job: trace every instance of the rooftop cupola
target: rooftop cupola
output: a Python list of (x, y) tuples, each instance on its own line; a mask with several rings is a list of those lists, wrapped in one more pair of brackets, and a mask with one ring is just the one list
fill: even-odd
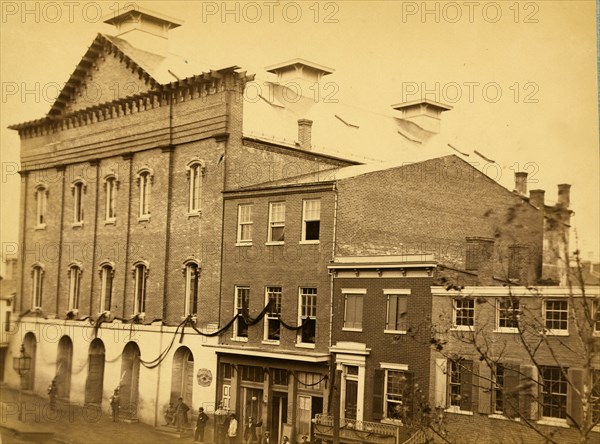
[(323, 76), (333, 73), (335, 71), (330, 68), (298, 58), (285, 62), (265, 67), (266, 71), (277, 75), (277, 83), (284, 83), (297, 81), (313, 83), (320, 82)]
[(420, 99), (416, 100), (392, 105), (392, 108), (401, 112), (401, 119), (412, 122), (416, 124), (423, 129), (435, 133), (439, 133), (441, 126), (441, 113), (452, 109), (452, 107), (441, 103), (426, 99)]
[(135, 9), (125, 10), (117, 15), (111, 17), (103, 22), (115, 26), (117, 30), (116, 36), (125, 40), (136, 48), (149, 52), (161, 55), (166, 56), (168, 48), (168, 30), (178, 27), (183, 23), (181, 20), (137, 6)]

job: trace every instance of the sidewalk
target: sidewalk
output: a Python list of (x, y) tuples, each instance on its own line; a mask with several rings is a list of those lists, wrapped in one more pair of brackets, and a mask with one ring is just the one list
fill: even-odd
[[(31, 394), (23, 394), (23, 421), (18, 421), (18, 391), (1, 385), (0, 390), (0, 435), (2, 444), (12, 443), (19, 444), (33, 441), (23, 439), (22, 434), (29, 432), (51, 432), (55, 434), (52, 443), (73, 444), (102, 444), (125, 443), (129, 444), (180, 443), (190, 443), (194, 441), (192, 437), (181, 438), (160, 432), (150, 425), (139, 423), (112, 422), (112, 418), (106, 407), (103, 412), (98, 408), (90, 406), (85, 408), (70, 404), (57, 403), (57, 412), (50, 411), (48, 400)], [(209, 421), (205, 434), (205, 443), (212, 443), (212, 425)], [(51, 444), (46, 440), (42, 439), (41, 442)]]

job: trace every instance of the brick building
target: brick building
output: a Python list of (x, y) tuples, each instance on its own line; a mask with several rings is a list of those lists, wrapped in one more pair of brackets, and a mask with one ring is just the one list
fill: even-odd
[[(141, 8), (107, 20), (117, 28), (118, 36), (97, 35), (46, 117), (10, 127), (21, 135), (22, 180), (19, 279), (14, 310), (20, 312), (19, 326), (8, 353), (15, 356), (22, 342), (34, 365), (23, 386), (43, 395), (49, 382), (56, 377), (62, 400), (105, 406), (113, 388), (120, 386), (123, 417), (159, 425), (164, 407), (180, 396), (192, 407), (204, 406), (210, 413), (219, 401), (245, 425), (250, 417), (261, 421), (276, 439), (319, 435), (314, 417), (331, 415), (334, 384), (342, 383), (340, 413), (348, 421), (380, 421), (397, 435), (399, 399), (386, 396), (401, 375), (418, 382), (426, 399), (435, 400), (436, 356), (429, 347), (427, 322), (436, 315), (441, 298), (433, 285), (442, 277), (458, 285), (493, 286), (508, 282), (524, 285), (561, 282), (558, 250), (568, 245), (568, 186), (563, 184), (560, 205), (546, 207), (542, 190), (525, 191), (526, 176), (519, 174), (514, 193), (505, 189), (467, 162), (470, 154), (451, 145), (441, 132), (440, 116), (451, 107), (427, 100), (393, 105), (394, 113), (384, 115), (315, 99), (309, 92), (334, 70), (299, 58), (266, 68), (278, 78), (261, 84), (235, 66), (207, 71), (167, 52), (168, 32), (182, 22)], [(390, 319), (389, 305), (420, 328), (403, 330), (405, 319)], [(342, 381), (334, 380), (335, 369), (342, 370)], [(257, 95), (256, 84), (269, 87)], [(10, 372), (9, 383), (17, 384), (16, 376)]]

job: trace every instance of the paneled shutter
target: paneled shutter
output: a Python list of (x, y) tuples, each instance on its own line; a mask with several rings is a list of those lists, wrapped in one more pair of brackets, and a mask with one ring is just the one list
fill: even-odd
[(492, 377), (490, 368), (485, 361), (482, 362), (480, 362), (479, 369), (479, 382), (477, 391), (479, 395), (478, 405), (479, 413), (486, 414), (491, 414), (491, 400), (492, 386), (491, 377)]
[(379, 420), (383, 418), (384, 387), (385, 381), (385, 369), (375, 369), (374, 374), (373, 397), (373, 403), (372, 414), (373, 420)]
[(519, 386), (521, 382), (520, 366), (515, 364), (504, 364), (504, 388), (503, 392), (504, 398), (504, 416), (510, 418), (514, 418), (518, 416), (519, 408), (519, 403), (520, 393)]
[(436, 359), (435, 378), (435, 406), (438, 408), (447, 408), (447, 359), (443, 358)]
[[(567, 418), (570, 424), (573, 424), (578, 427), (581, 427), (584, 419), (583, 414), (582, 400), (583, 388), (585, 377), (585, 372), (583, 369), (571, 368), (568, 371), (568, 378), (571, 384), (568, 384), (567, 395)], [(590, 410), (592, 407), (590, 404), (589, 406)]]
[(537, 420), (539, 413), (539, 400), (540, 386), (538, 382), (538, 371), (535, 366), (525, 365), (521, 365), (520, 368), (520, 391), (519, 389), (520, 400), (519, 404), (522, 416), (529, 420)]

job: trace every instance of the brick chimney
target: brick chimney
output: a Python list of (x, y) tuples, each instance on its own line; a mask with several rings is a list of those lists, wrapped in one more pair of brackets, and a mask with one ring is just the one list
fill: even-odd
[(529, 194), (530, 196), (530, 201), (529, 199), (530, 204), (539, 209), (541, 209), (544, 207), (545, 199), (545, 190), (537, 189), (535, 190), (531, 190)]
[(312, 145), (311, 139), (312, 137), (312, 127), (313, 121), (308, 119), (298, 119), (298, 139), (300, 148), (306, 150), (310, 150)]
[(528, 173), (526, 172), (515, 172), (515, 191), (520, 194), (522, 195), (526, 195), (527, 193), (527, 181)]
[(115, 26), (117, 30), (115, 37), (122, 38), (136, 48), (159, 55), (166, 56), (168, 48), (168, 30), (178, 27), (183, 23), (181, 20), (156, 12), (147, 9), (136, 5), (134, 10), (126, 8), (121, 12), (103, 22)]
[(439, 133), (441, 128), (441, 113), (452, 109), (451, 106), (426, 99), (419, 99), (412, 101), (392, 105), (392, 108), (401, 112), (401, 119), (412, 122), (416, 124), (423, 129), (433, 133)]
[(563, 207), (563, 208), (568, 209), (570, 205), (570, 191), (571, 185), (569, 184), (559, 184), (558, 187), (558, 204)]

